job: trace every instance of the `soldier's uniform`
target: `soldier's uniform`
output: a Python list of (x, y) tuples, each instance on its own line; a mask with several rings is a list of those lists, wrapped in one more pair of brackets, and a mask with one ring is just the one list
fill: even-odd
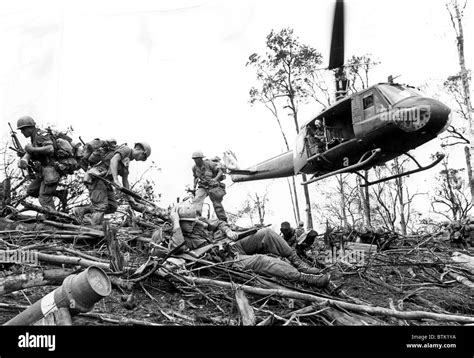
[[(296, 254), (285, 241), (283, 238), (270, 228), (260, 230), (256, 233), (234, 243), (226, 252), (226, 256), (225, 261), (232, 261), (231, 265), (238, 268), (247, 269), (251, 270), (257, 273), (277, 277), (291, 281), (298, 281), (310, 283), (319, 286), (326, 286), (329, 280), (329, 276), (324, 276), (316, 275), (320, 270), (310, 267), (298, 258)], [(183, 237), (186, 244), (191, 250), (205, 245), (213, 241), (211, 232), (195, 222), (185, 221), (180, 221), (180, 225)], [(230, 229), (225, 222), (220, 220), (210, 221), (200, 217), (200, 220), (209, 223), (216, 230), (221, 230), (220, 235)], [(277, 257), (270, 256), (266, 254), (272, 254), (290, 260), (291, 264)]]
[[(55, 207), (53, 197), (59, 182), (60, 176), (55, 167), (54, 162), (54, 154), (44, 155), (46, 154), (31, 154), (31, 160), (40, 164), (34, 168), (36, 174), (35, 179), (31, 182), (26, 191), (27, 195), (38, 198), (40, 205), (55, 210)], [(31, 145), (34, 147), (44, 147), (49, 145), (53, 146), (53, 140), (47, 131), (36, 128), (31, 136)]]
[[(101, 180), (96, 178), (92, 178), (88, 185), (92, 213), (91, 222), (94, 225), (98, 225), (102, 223), (105, 214), (113, 213), (117, 210), (118, 205), (113, 187)], [(110, 161), (115, 154), (119, 154), (121, 158), (118, 164), (118, 173), (121, 177), (129, 175), (129, 165), (132, 158), (132, 149), (125, 145), (121, 145), (112, 152), (106, 154), (100, 163), (92, 169), (98, 174), (110, 181), (114, 181), (110, 169)]]
[(226, 193), (225, 188), (225, 184), (221, 182), (211, 183), (211, 179), (215, 177), (220, 169), (218, 164), (208, 160), (203, 160), (202, 166), (194, 165), (192, 169), (193, 175), (195, 179), (199, 179), (198, 185), (193, 202), (195, 210), (200, 214), (202, 213), (202, 208), (205, 198), (209, 196), (214, 208), (217, 217), (223, 221), (227, 221), (227, 217), (222, 202), (223, 198)]

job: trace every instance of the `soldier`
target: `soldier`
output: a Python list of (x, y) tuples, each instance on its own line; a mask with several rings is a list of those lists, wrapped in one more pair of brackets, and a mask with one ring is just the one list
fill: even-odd
[(315, 121), (315, 131), (314, 135), (316, 142), (318, 153), (323, 153), (326, 149), (326, 139), (324, 131), (324, 126), (321, 120), (319, 119)]
[(304, 224), (303, 220), (298, 222), (298, 226), (295, 230), (295, 233), (298, 239), (302, 234), (304, 234), (305, 233)]
[(195, 196), (193, 201), (194, 207), (199, 216), (202, 214), (202, 209), (203, 203), (206, 197), (209, 196), (214, 208), (217, 217), (221, 220), (227, 222), (227, 217), (222, 202), (223, 198), (226, 193), (225, 189), (225, 185), (222, 181), (225, 177), (223, 170), (218, 164), (212, 161), (203, 159), (204, 157), (202, 151), (196, 151), (191, 155), (195, 163), (192, 169), (194, 180), (194, 184)]
[[(96, 177), (100, 176), (110, 181), (112, 181), (117, 185), (129, 189), (129, 183), (128, 179), (129, 171), (129, 164), (131, 160), (144, 161), (151, 155), (151, 148), (149, 144), (144, 142), (139, 142), (135, 144), (133, 150), (124, 144), (115, 148), (112, 152), (104, 154), (100, 161), (87, 172), (85, 177), (85, 183), (88, 187), (91, 206), (75, 208), (74, 213), (81, 222), (85, 213), (92, 212), (91, 221), (91, 225), (101, 225), (105, 214), (114, 213), (118, 207), (113, 187)], [(119, 179), (119, 175), (122, 179), (122, 184)], [(87, 175), (88, 174), (94, 174), (95, 176)], [(129, 201), (135, 201), (130, 198)]]
[[(265, 228), (252, 235), (238, 241), (224, 252), (224, 261), (232, 261), (232, 266), (239, 268), (252, 270), (257, 273), (264, 274), (292, 281), (302, 282), (319, 287), (326, 287), (329, 282), (329, 275), (321, 275), (319, 269), (311, 267), (299, 258), (294, 250), (290, 248), (283, 238), (270, 228)], [(186, 246), (192, 250), (207, 244), (212, 240), (213, 232), (221, 234), (232, 240), (236, 240), (237, 234), (229, 228), (226, 222), (220, 220), (209, 221), (204, 218), (192, 221), (196, 218), (196, 213), (193, 207), (189, 207), (184, 210), (180, 208), (171, 211), (170, 216), (173, 223), (173, 235), (171, 249), (177, 246), (184, 241)], [(280, 257), (273, 257), (265, 254), (272, 254)], [(289, 260), (291, 264), (284, 260)]]
[(55, 167), (55, 163), (53, 139), (49, 133), (36, 127), (35, 121), (30, 116), (23, 116), (17, 120), (17, 127), (25, 137), (31, 139), (31, 144), (27, 144), (24, 148), (26, 153), (19, 161), (18, 166), (22, 169), (26, 169), (31, 161), (36, 164), (33, 169), (35, 173), (35, 177), (28, 187), (26, 193), (29, 196), (38, 198), (40, 205), (43, 207), (55, 210), (55, 206), (53, 196), (61, 196), (56, 190), (60, 179), (60, 175)]
[(290, 223), (285, 221), (286, 222), (282, 222), (280, 228), (280, 232), (283, 238), (290, 247), (295, 247), (297, 237), (295, 229), (291, 227)]

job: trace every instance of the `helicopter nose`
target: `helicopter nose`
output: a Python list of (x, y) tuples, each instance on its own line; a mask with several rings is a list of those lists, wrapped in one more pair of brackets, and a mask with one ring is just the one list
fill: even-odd
[(450, 108), (439, 101), (434, 99), (421, 97), (412, 97), (401, 101), (394, 106), (394, 110), (399, 112), (394, 116), (396, 124), (405, 131), (412, 132), (429, 133), (435, 136), (447, 129), (450, 122)]
[(434, 135), (437, 135), (443, 132), (448, 128), (451, 123), (452, 117), (450, 108), (439, 101), (431, 99), (430, 101), (432, 102), (431, 107), (432, 108), (430, 121), (427, 130), (431, 130)]

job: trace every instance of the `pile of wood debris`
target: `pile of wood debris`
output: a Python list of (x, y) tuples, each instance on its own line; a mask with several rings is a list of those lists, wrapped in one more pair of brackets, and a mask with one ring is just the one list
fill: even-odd
[[(14, 215), (0, 219), (0, 253), (9, 253), (9, 257), (0, 258), (0, 323), (5, 323), (62, 283), (64, 278), (91, 266), (98, 267), (108, 274), (113, 288), (110, 294), (95, 304), (92, 311), (74, 315), (70, 321), (41, 320), (35, 324), (113, 325), (384, 325), (457, 325), (474, 324), (474, 251), (454, 249), (443, 232), (412, 236), (387, 233), (385, 242), (360, 243), (339, 238), (335, 232), (316, 242), (307, 253), (307, 260), (319, 265), (324, 272), (331, 272), (331, 286), (323, 290), (282, 281), (233, 268), (228, 263), (211, 261), (205, 256), (196, 256), (191, 252), (171, 256), (166, 244), (171, 234), (171, 225), (157, 218), (136, 217), (131, 221), (113, 224), (106, 223), (101, 230), (77, 225), (67, 214), (48, 220), (38, 220), (36, 216)], [(34, 252), (38, 264), (11, 262), (13, 252), (17, 258), (24, 252)]]

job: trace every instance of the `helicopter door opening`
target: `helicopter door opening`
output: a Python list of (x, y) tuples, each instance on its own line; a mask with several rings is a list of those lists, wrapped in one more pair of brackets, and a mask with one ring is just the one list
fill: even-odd
[(352, 116), (351, 101), (349, 98), (341, 101), (327, 110), (323, 112), (306, 126), (307, 132), (306, 137), (308, 156), (310, 156), (321, 153), (355, 137), (352, 124)]

